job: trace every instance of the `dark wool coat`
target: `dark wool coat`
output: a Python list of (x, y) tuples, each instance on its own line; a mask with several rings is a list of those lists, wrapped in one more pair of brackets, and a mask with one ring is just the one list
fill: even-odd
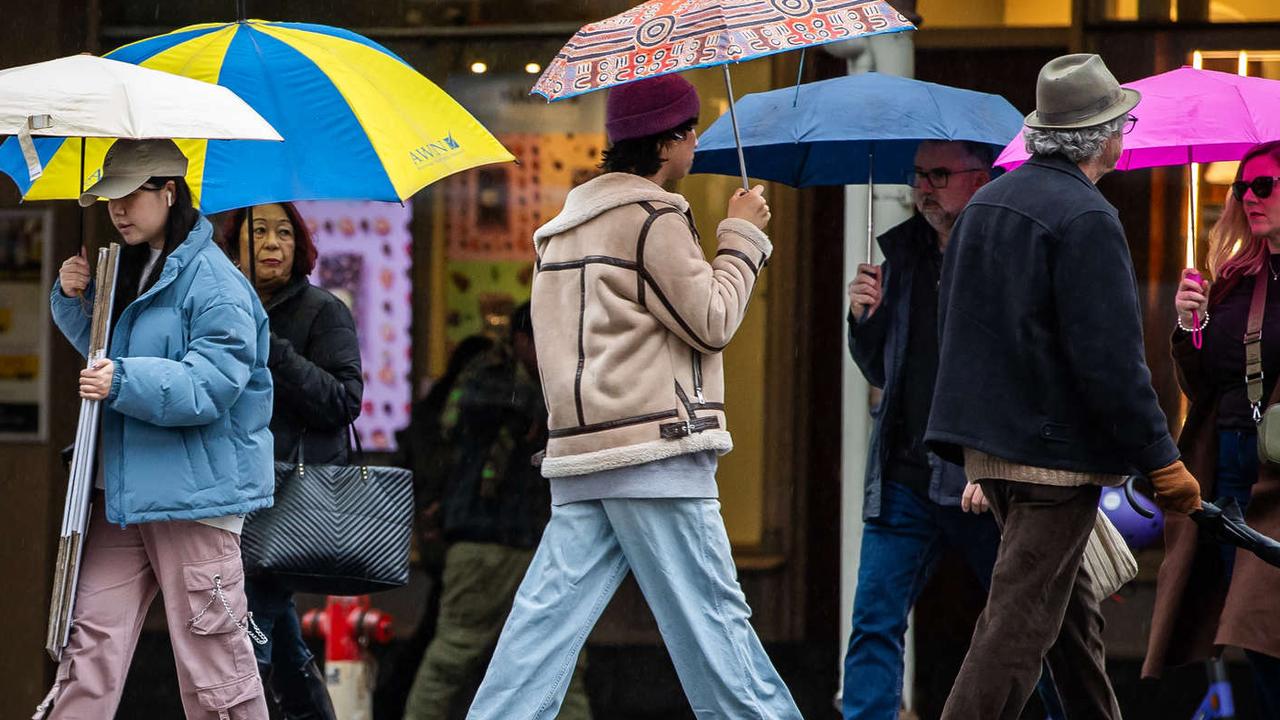
[(1074, 163), (1061, 156), (1039, 156), (979, 189), (957, 220), (944, 260), (940, 292), (940, 360), (926, 441), (944, 459), (962, 463), (962, 448), (971, 448), (1014, 462), (1045, 468), (1108, 474), (1146, 473), (1177, 461), (1178, 452), (1157, 399), (1146, 362), (1141, 315), (1134, 268), (1117, 211)]

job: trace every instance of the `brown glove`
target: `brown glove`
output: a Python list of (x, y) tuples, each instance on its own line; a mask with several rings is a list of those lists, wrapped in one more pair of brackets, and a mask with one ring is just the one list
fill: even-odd
[(1148, 476), (1156, 491), (1155, 500), (1163, 511), (1185, 514), (1201, 509), (1200, 487), (1197, 481), (1179, 460), (1166, 467), (1150, 472)]

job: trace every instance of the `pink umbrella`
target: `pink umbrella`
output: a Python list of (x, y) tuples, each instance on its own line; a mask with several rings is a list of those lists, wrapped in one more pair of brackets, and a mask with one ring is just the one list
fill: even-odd
[[(1185, 67), (1123, 85), (1141, 92), (1142, 100), (1133, 112), (1138, 121), (1133, 131), (1124, 138), (1125, 149), (1117, 165), (1118, 170), (1238, 160), (1256, 144), (1280, 139), (1280, 81)], [(1029, 158), (1024, 146), (1023, 135), (1019, 134), (998, 157), (996, 165), (1007, 168), (1016, 167)]]
[[(1123, 85), (1141, 92), (1143, 98), (1133, 112), (1138, 121), (1132, 132), (1124, 137), (1124, 150), (1116, 166), (1120, 170), (1239, 160), (1256, 144), (1280, 139), (1280, 81), (1184, 67)], [(1007, 168), (1016, 167), (1029, 159), (1021, 131), (997, 158), (996, 165)], [(1187, 265), (1194, 266), (1195, 210), (1193, 201), (1187, 241)], [(1194, 347), (1201, 347), (1200, 331), (1192, 332)], [(1200, 282), (1202, 276), (1193, 270), (1187, 277)], [(1199, 315), (1193, 313), (1193, 323), (1199, 327)]]

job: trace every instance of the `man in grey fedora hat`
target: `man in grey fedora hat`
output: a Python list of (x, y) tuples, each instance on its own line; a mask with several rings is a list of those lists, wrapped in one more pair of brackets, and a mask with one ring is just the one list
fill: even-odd
[(926, 441), (941, 457), (964, 465), (968, 482), (980, 484), (1003, 531), (986, 607), (975, 628), (970, 648), (943, 712), (943, 720), (1013, 720), (1019, 717), (1046, 659), (1069, 718), (1119, 719), (1120, 712), (1106, 672), (1099, 599), (1081, 559), (1096, 518), (1101, 486), (1120, 484), (1128, 474), (1145, 473), (1155, 484), (1158, 503), (1168, 512), (1187, 513), (1199, 507), (1199, 485), (1183, 466), (1154, 391), (1146, 362), (1134, 269), (1116, 209), (1105, 200), (1094, 184), (1116, 166), (1140, 96), (1120, 86), (1098, 55), (1076, 54), (1053, 59), (1039, 72), (1036, 110), (1026, 118), (1025, 141), (1031, 160), (980, 189), (957, 220), (942, 271), (939, 308), (940, 358)]

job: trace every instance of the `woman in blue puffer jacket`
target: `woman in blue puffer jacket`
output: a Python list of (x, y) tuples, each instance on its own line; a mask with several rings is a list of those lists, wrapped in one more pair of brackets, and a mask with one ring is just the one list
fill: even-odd
[[(187, 161), (172, 140), (118, 141), (108, 151), (100, 180), (80, 199), (84, 207), (103, 197), (123, 243), (113, 314), (114, 327), (107, 357), (80, 374), (80, 397), (103, 402), (97, 479), (68, 644), (45, 707), (53, 718), (113, 717), (142, 624), (157, 590), (163, 595), (186, 718), (267, 720), (268, 714), (251, 644), (254, 628), (244, 591), (239, 535), (245, 513), (271, 505), (273, 493), (272, 386), (267, 364), (268, 319), (252, 288), (213, 241), (213, 226), (195, 209), (185, 180)], [(63, 264), (51, 297), (53, 318), (68, 339), (83, 355), (88, 349), (94, 288), (85, 258), (72, 257)]]

